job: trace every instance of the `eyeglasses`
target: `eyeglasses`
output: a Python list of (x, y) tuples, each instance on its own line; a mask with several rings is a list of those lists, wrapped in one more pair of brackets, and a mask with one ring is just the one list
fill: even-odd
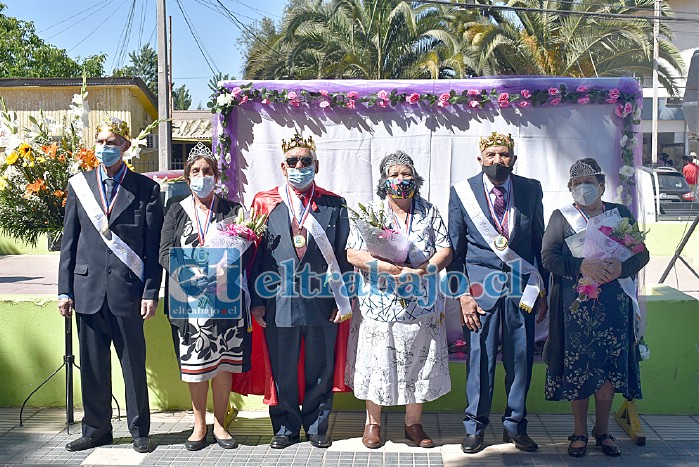
[(302, 157), (291, 157), (286, 159), (286, 164), (290, 167), (295, 167), (300, 159), (301, 162), (304, 167), (309, 167), (314, 161), (315, 160), (311, 157), (306, 156)]

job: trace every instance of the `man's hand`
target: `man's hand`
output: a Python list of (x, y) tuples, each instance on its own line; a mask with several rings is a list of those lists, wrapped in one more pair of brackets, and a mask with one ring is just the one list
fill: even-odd
[(535, 305), (537, 312), (537, 316), (536, 323), (538, 324), (542, 322), (546, 318), (548, 310), (548, 305), (546, 297), (539, 296)]
[(337, 308), (333, 308), (330, 316), (329, 321), (338, 324), (341, 322), (341, 318), (342, 318)]
[(72, 317), (73, 300), (69, 298), (63, 298), (58, 300), (58, 308), (61, 316), (66, 317)]
[(145, 320), (152, 318), (155, 314), (157, 307), (157, 300), (148, 300), (142, 299), (141, 304), (141, 315), (144, 321)]
[(470, 330), (476, 332), (482, 327), (481, 324), (479, 315), (485, 315), (485, 311), (480, 308), (474, 298), (470, 295), (467, 295), (459, 297), (459, 301), (461, 308), (461, 319), (462, 325), (466, 326)]
[(266, 322), (264, 318), (266, 313), (266, 309), (264, 305), (260, 305), (252, 307), (251, 312), (252, 315), (255, 320), (262, 328), (266, 328)]

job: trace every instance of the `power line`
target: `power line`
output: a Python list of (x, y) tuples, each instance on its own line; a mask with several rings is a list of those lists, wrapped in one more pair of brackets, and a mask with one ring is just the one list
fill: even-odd
[[(229, 19), (240, 31), (253, 37), (262, 44), (268, 49), (273, 52), (277, 53), (279, 52), (272, 47), (263, 39), (253, 31), (249, 27), (238, 20), (234, 13), (229, 10), (220, 0), (216, 0), (217, 5), (213, 4), (214, 0), (209, 0), (209, 2)], [(201, 0), (196, 0), (200, 3), (201, 3)]]
[(209, 54), (195, 29), (191, 23), (190, 20), (183, 7), (180, 0), (176, 0), (178, 6), (193, 37), (197, 46), (205, 61), (209, 67), (213, 74), (220, 73), (220, 71), (216, 65), (213, 59)]
[(132, 0), (131, 6), (127, 15), (127, 19), (119, 39), (118, 45), (112, 63), (112, 69), (123, 65), (128, 49), (128, 45), (130, 38), (137, 0)]
[(259, 9), (249, 5), (239, 0), (230, 0), (232, 1), (246, 7), (262, 16), (266, 16), (267, 15), (282, 19), (282, 17), (273, 13), (262, 10)]
[(106, 15), (105, 19), (100, 23), (90, 32), (74, 46), (67, 51), (69, 52), (73, 50), (86, 40), (93, 34), (106, 22), (111, 19), (114, 14), (122, 7), (127, 0), (123, 0), (117, 7), (110, 15)]
[[(100, 11), (101, 10), (96, 10), (91, 13), (86, 15), (85, 17), (75, 22), (71, 23), (66, 27), (58, 32), (48, 37), (46, 40), (50, 40), (55, 37), (70, 29), (72, 29), (79, 24), (85, 21)], [(90, 9), (86, 9), (79, 13), (68, 18), (64, 20), (40, 31), (39, 32), (45, 31), (68, 21), (86, 12)], [(109, 2), (109, 0), (105, 0), (100, 4), (94, 6), (100, 6)]]
[(142, 44), (143, 34), (145, 23), (147, 8), (148, 4), (146, 0), (142, 0), (141, 19), (139, 27), (138, 48), (140, 51)]

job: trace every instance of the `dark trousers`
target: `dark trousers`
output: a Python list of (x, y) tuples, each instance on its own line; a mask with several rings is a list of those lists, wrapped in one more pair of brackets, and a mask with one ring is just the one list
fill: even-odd
[(128, 428), (134, 438), (148, 436), (150, 427), (149, 405), (145, 365), (146, 351), (142, 317), (138, 315), (131, 317), (117, 317), (111, 313), (105, 300), (101, 310), (95, 314), (76, 314), (80, 351), (81, 388), (84, 412), (82, 423), (83, 436), (100, 437), (112, 432), (111, 418), (112, 414), (112, 406), (111, 353), (110, 348), (112, 341), (121, 364), (124, 381)]
[(470, 337), (470, 353), (466, 389), (468, 405), (465, 411), (464, 426), (467, 434), (482, 434), (489, 421), (494, 385), (497, 352), (502, 329), (502, 360), (505, 372), (505, 386), (507, 405), (502, 420), (505, 429), (512, 434), (526, 433), (527, 426), (526, 413), (526, 399), (530, 384), (534, 351), (535, 312), (528, 313), (518, 307), (518, 302), (511, 299), (501, 299), (494, 309), (480, 316), (482, 327), (478, 332), (473, 332), (464, 326), (464, 335)]
[[(269, 412), (275, 435), (299, 436), (302, 425), (307, 435), (327, 433), (329, 418), (333, 401), (334, 350), (337, 333), (337, 326), (276, 327), (273, 321), (268, 319), (265, 331), (278, 400), (278, 405), (269, 407)], [(299, 407), (298, 364), (302, 338), (305, 350), (304, 369), (305, 388), (302, 408)]]

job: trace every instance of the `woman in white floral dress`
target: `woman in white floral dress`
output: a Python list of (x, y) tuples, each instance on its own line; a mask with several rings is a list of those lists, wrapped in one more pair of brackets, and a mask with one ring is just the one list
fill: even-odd
[[(433, 447), (433, 442), (425, 433), (421, 425), (422, 403), (436, 399), (451, 390), (449, 371), (443, 296), (439, 295), (438, 272), (451, 262), (452, 250), (446, 227), (436, 207), (418, 195), (423, 180), (416, 172), (411, 158), (401, 150), (385, 156), (380, 165), (380, 179), (376, 193), (383, 200), (372, 204), (384, 203), (392, 220), (390, 228), (407, 233), (412, 245), (405, 262), (393, 263), (373, 256), (368, 252), (364, 240), (354, 225), (347, 243), (347, 258), (353, 265), (361, 270), (363, 278), (362, 290), (359, 295), (359, 313), (355, 313), (352, 322), (345, 379), (357, 398), (365, 400), (367, 416), (362, 442), (369, 448), (381, 447), (380, 418), (382, 406), (406, 405), (405, 426), (405, 437), (421, 447)], [(396, 295), (386, 287), (385, 280), (378, 279), (381, 275), (393, 277), (399, 284), (419, 279), (421, 284), (432, 284), (425, 289), (428, 300), (419, 299), (420, 305), (411, 302), (416, 300)]]

